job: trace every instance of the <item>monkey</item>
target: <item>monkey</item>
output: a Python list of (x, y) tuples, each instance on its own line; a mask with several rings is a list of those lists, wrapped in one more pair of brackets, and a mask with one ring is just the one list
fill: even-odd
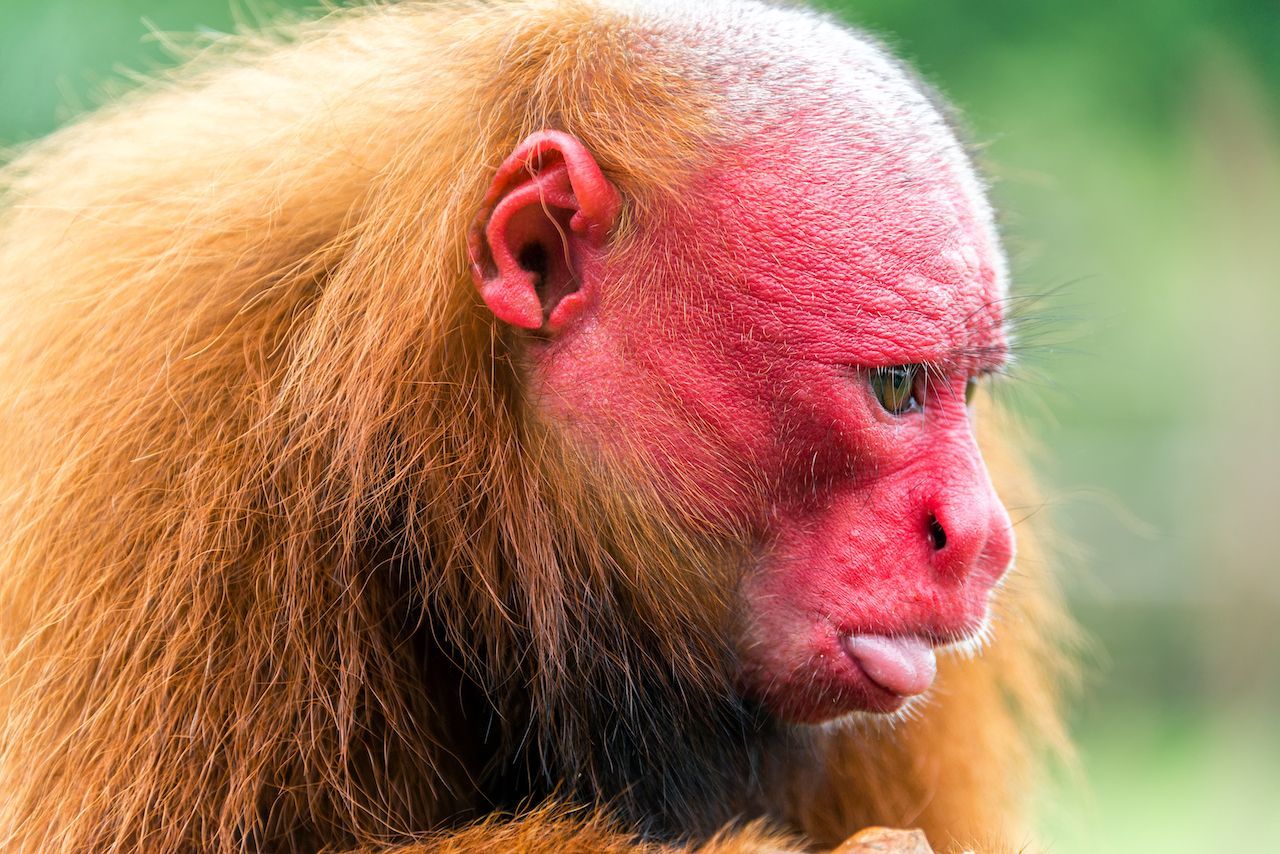
[(692, 3), (619, 0), (465, 0), (369, 5), (209, 43), (179, 69), (23, 149), (0, 172), (0, 847), (6, 850), (529, 851), (828, 849), (868, 824), (922, 828), (939, 851), (1028, 845), (1027, 790), (1045, 753), (1066, 743), (1058, 706), (1068, 624), (1032, 520), (1015, 526), (1009, 509), (1039, 506), (1011, 424), (989, 401), (988, 381), (1010, 365), (1009, 273), (984, 185), (936, 97), (874, 39), (811, 10), (744, 0)]

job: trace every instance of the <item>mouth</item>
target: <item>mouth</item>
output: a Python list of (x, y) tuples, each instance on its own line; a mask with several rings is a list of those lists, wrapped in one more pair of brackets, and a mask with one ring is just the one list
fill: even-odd
[(942, 625), (937, 620), (897, 621), (897, 625), (863, 625), (840, 627), (814, 620), (799, 637), (799, 642), (774, 657), (747, 658), (738, 688), (746, 698), (758, 701), (781, 720), (795, 724), (820, 724), (854, 714), (895, 715), (927, 695), (937, 679), (940, 655), (973, 658), (991, 638), (988, 615), (984, 614)]

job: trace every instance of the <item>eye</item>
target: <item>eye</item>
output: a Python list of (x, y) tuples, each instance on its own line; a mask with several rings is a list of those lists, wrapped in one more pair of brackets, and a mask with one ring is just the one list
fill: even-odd
[(870, 382), (872, 393), (884, 409), (892, 414), (899, 415), (918, 409), (921, 405), (916, 393), (916, 380), (918, 365), (905, 365), (879, 368), (872, 370), (870, 374)]

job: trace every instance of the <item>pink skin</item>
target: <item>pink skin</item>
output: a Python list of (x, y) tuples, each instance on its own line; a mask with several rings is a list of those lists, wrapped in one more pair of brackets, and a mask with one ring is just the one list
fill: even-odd
[[(1000, 313), (999, 252), (984, 206), (951, 158), (904, 158), (901, 138), (833, 134), (821, 118), (798, 115), (770, 139), (725, 152), (674, 206), (627, 244), (610, 251), (606, 237), (618, 210), (616, 194), (581, 143), (566, 134), (535, 133), (501, 169), (471, 244), (473, 272), (484, 299), (499, 318), (545, 333), (528, 345), (530, 391), (544, 414), (590, 445), (610, 447), (624, 435), (647, 458), (676, 501), (707, 519), (744, 526), (754, 534), (758, 558), (743, 580), (746, 619), (740, 640), (741, 690), (787, 721), (819, 722), (857, 711), (893, 712), (934, 681), (934, 648), (972, 634), (984, 620), (990, 593), (1013, 559), (1009, 518), (993, 489), (973, 437), (963, 394), (968, 379), (1001, 366), (1007, 347)], [(916, 389), (923, 406), (899, 416), (888, 412), (871, 392), (868, 368), (924, 363), (931, 367)], [(556, 251), (542, 269), (542, 283), (512, 262), (531, 241)], [(945, 545), (930, 537), (932, 520), (945, 531)]]

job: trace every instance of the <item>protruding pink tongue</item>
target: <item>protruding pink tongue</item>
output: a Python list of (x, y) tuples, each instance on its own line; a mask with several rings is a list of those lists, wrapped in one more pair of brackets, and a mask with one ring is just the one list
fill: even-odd
[(919, 637), (892, 637), (873, 635), (855, 635), (846, 638), (847, 650), (871, 680), (888, 691), (903, 696), (912, 696), (924, 692), (932, 683), (936, 674), (936, 657), (933, 649), (927, 641)]

